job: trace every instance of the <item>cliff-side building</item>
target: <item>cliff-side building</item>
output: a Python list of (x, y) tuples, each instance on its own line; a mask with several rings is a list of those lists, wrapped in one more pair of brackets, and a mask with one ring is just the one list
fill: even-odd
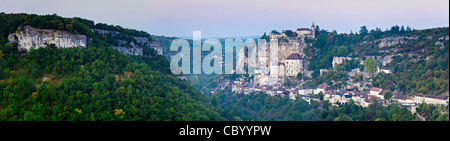
[(315, 37), (315, 27), (314, 22), (311, 27), (311, 29), (305, 28), (298, 28), (296, 31), (297, 35), (298, 35), (297, 37), (303, 38), (305, 37), (314, 39)]
[(302, 57), (298, 54), (296, 53), (292, 53), (294, 54), (289, 55), (286, 59), (282, 60), (279, 66), (279, 73), (277, 73), (281, 76), (297, 76), (297, 75), (303, 68), (303, 61)]
[[(305, 38), (305, 37), (313, 39), (315, 38), (315, 26), (313, 21), (313, 25), (312, 23), (311, 28), (296, 28), (298, 29), (294, 32), (298, 35), (296, 36), (300, 38)], [(270, 33), (269, 35), (271, 39), (287, 38), (286, 37), (288, 36), (285, 34), (285, 30), (284, 29), (282, 33)]]

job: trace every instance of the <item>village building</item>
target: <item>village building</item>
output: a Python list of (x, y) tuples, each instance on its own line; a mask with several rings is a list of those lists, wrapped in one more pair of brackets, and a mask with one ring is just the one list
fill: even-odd
[(329, 86), (325, 84), (321, 84), (314, 90), (314, 94), (320, 94), (318, 93), (322, 92), (322, 95), (325, 91), (325, 89)]
[(305, 38), (305, 37), (313, 39), (315, 38), (315, 27), (314, 22), (311, 26), (311, 29), (305, 28), (299, 28), (296, 30), (297, 36), (297, 37), (301, 38)]
[[(296, 28), (298, 29), (294, 32), (296, 33), (298, 38), (305, 38), (305, 37), (309, 38), (314, 39), (316, 34), (315, 31), (315, 26), (313, 21), (313, 25), (312, 23), (310, 30), (309, 28)], [(285, 34), (285, 30), (282, 30), (282, 33), (270, 33), (269, 35), (271, 39), (287, 38), (287, 35)]]
[(287, 37), (285, 33), (284, 34), (284, 30), (283, 33), (271, 33), (269, 34), (271, 39), (287, 38), (285, 37)]
[(286, 59), (282, 60), (279, 66), (279, 76), (297, 76), (297, 75), (303, 68), (303, 61), (302, 57), (298, 54), (296, 53), (292, 53), (294, 54), (289, 55)]
[(437, 105), (444, 105), (448, 104), (449, 101), (448, 96), (438, 96), (430, 95), (419, 94), (415, 95), (413, 102), (414, 101), (416, 103), (423, 103)]
[(303, 87), (302, 85), (298, 91), (298, 94), (301, 95), (307, 95), (312, 94), (312, 90), (309, 86), (305, 85)]
[(393, 101), (394, 100), (401, 104), (402, 103), (410, 103), (414, 102), (413, 99), (413, 97), (411, 97), (404, 95), (394, 95), (393, 97)]
[(382, 73), (390, 74), (391, 72), (390, 68), (386, 67), (382, 67), (381, 70)]
[(370, 91), (369, 96), (373, 96), (381, 99), (385, 99), (383, 98), (385, 97), (380, 95), (382, 91), (382, 90), (383, 89), (374, 87), (370, 89)]

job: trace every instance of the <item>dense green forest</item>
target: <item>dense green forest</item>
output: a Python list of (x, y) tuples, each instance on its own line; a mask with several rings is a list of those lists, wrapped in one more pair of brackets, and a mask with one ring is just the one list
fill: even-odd
[[(169, 60), (155, 54), (150, 54), (143, 56), (128, 56), (116, 50), (102, 38), (97, 36), (90, 36), (91, 42), (87, 48), (57, 48), (52, 44), (44, 48), (32, 49), (26, 53), (18, 51), (17, 44), (5, 43), (7, 35), (23, 24), (30, 25), (41, 28), (66, 30), (75, 33), (91, 35), (90, 30), (81, 30), (93, 26), (92, 21), (76, 18), (64, 18), (54, 15), (48, 15), (6, 14), (2, 13), (0, 20), (2, 34), (0, 48), (0, 120), (31, 120), (36, 121), (59, 120), (138, 120), (153, 121), (174, 120), (178, 121), (185, 120), (191, 121), (204, 120), (226, 120), (216, 112), (215, 112), (210, 99), (188, 83), (177, 78), (169, 72)], [(96, 24), (97, 28), (109, 30), (114, 30), (140, 36), (140, 32), (133, 33), (129, 30), (123, 30), (117, 26), (113, 26), (117, 29), (97, 26), (106, 26), (103, 24)], [(73, 30), (68, 29), (67, 21), (74, 22), (77, 28)], [(52, 19), (56, 20), (55, 25), (61, 25), (60, 27), (49, 24)]]
[[(168, 69), (153, 63), (169, 63), (162, 57), (141, 57), (140, 60), (122, 54), (110, 47), (66, 48), (57, 49), (51, 46), (30, 51), (24, 56), (19, 55), (13, 44), (7, 44), (0, 47), (3, 53), (1, 63), (2, 69), (0, 85), (2, 92), (0, 99), (0, 120), (222, 120), (221, 116), (210, 109), (210, 100), (189, 84), (167, 73)], [(141, 61), (147, 63), (137, 63)]]

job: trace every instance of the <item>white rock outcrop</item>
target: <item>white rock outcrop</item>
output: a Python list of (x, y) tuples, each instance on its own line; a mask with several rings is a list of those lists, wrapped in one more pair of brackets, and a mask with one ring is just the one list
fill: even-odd
[(394, 36), (390, 37), (386, 37), (381, 39), (375, 40), (375, 43), (379, 45), (378, 46), (379, 48), (388, 47), (399, 44), (406, 44), (407, 42), (407, 40), (416, 40), (419, 38), (416, 36), (412, 37), (404, 36)]
[(352, 60), (352, 58), (348, 57), (333, 57), (332, 63), (332, 67), (335, 68), (336, 65), (339, 64), (345, 63), (343, 62), (347, 60)]
[[(159, 55), (163, 55), (162, 47), (160, 42), (155, 40), (150, 40), (146, 37), (142, 37), (132, 36), (136, 41), (137, 42), (131, 42), (130, 45), (132, 46), (123, 46), (121, 45), (125, 45), (127, 42), (123, 40), (119, 40), (120, 44), (119, 46), (113, 46), (115, 49), (127, 55), (143, 55), (143, 49), (144, 47), (153, 48), (156, 52)], [(119, 32), (106, 30), (97, 29), (93, 29), (94, 32), (98, 32), (100, 34), (120, 34)]]
[(35, 48), (44, 47), (48, 45), (53, 44), (58, 48), (73, 47), (87, 47), (87, 38), (85, 35), (75, 34), (66, 31), (49, 29), (40, 29), (34, 28), (30, 26), (24, 26), (24, 28), (12, 33), (8, 36), (8, 42), (13, 43), (18, 43), (19, 50), (23, 49), (26, 50), (30, 50), (30, 48)]

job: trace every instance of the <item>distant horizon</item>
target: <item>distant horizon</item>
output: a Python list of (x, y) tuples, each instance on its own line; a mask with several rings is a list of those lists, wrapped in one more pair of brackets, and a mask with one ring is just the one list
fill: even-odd
[(145, 31), (152, 35), (172, 37), (192, 37), (192, 31), (197, 30), (202, 31), (202, 36), (206, 38), (217, 37), (235, 37), (262, 36), (264, 32), (268, 33), (272, 30), (294, 30), (298, 28), (309, 28), (313, 22), (321, 28), (330, 31), (335, 30), (339, 33), (359, 32), (360, 27), (365, 25), (368, 30), (379, 28), (384, 30), (396, 25), (409, 26), (417, 30), (441, 27), (449, 27), (449, 1), (443, 0), (431, 0), (427, 1), (415, 0), (385, 0), (371, 1), (349, 0), (336, 1), (330, 0), (243, 0), (217, 0), (213, 1), (201, 0), (182, 1), (178, 0), (132, 0), (128, 2), (100, 0), (92, 1), (83, 0), (73, 1), (43, 0), (22, 0), (8, 1), (0, 0), (2, 12), (9, 13), (23, 13), (45, 15), (54, 13), (63, 17), (78, 17), (91, 20), (97, 23), (106, 23), (112, 25), (118, 25), (127, 28)]

